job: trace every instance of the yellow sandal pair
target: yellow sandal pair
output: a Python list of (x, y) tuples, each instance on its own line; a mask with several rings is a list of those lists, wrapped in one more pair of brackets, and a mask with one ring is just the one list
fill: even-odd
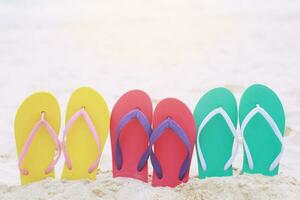
[(91, 88), (83, 87), (78, 89), (72, 94), (67, 107), (65, 120), (66, 126), (62, 142), (58, 139), (61, 125), (61, 114), (59, 104), (54, 96), (46, 92), (42, 92), (36, 93), (30, 96), (22, 103), (17, 112), (15, 118), (15, 138), (19, 160), (19, 166), (22, 184), (26, 184), (32, 182), (55, 176), (54, 167), (62, 151), (65, 155), (65, 163), (62, 175), (62, 179), (95, 179), (100, 157), (108, 134), (109, 126), (109, 110), (105, 101), (99, 93)]

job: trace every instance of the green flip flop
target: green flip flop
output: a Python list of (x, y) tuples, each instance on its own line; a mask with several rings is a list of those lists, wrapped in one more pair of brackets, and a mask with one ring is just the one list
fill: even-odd
[(244, 149), (244, 155), (243, 168), (242, 172), (249, 173), (259, 173), (264, 175), (271, 176), (278, 174), (279, 163), (282, 153), (282, 143), (285, 126), (285, 115), (283, 107), (277, 95), (269, 88), (263, 85), (255, 84), (246, 89), (241, 99), (239, 109), (239, 116), (241, 127), (241, 134), (243, 139)]
[[(198, 170), (199, 178), (202, 179), (208, 177), (213, 177), (232, 176), (232, 163), (237, 152), (238, 144), (236, 131), (238, 114), (237, 109), (237, 104), (234, 96), (230, 91), (225, 88), (216, 88), (206, 93), (199, 101), (194, 111), (194, 116), (197, 127), (197, 136), (196, 143), (198, 166)], [(233, 144), (235, 143), (234, 152), (233, 150)]]

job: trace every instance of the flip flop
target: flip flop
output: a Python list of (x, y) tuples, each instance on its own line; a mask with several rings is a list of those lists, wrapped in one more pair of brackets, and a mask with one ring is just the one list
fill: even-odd
[(133, 90), (124, 94), (117, 102), (112, 111), (110, 129), (111, 145), (112, 155), (113, 177), (128, 177), (137, 179), (146, 182), (148, 181), (148, 165), (146, 161), (141, 164), (141, 158), (148, 146), (149, 139), (151, 134), (152, 112), (152, 105), (150, 97), (145, 92), (138, 90)]
[[(174, 187), (184, 182), (187, 182), (189, 178), (189, 172), (190, 166), (196, 134), (195, 122), (192, 114), (188, 107), (185, 104), (178, 100), (173, 98), (167, 98), (158, 103), (155, 109), (153, 117), (153, 129), (148, 148), (141, 159), (143, 164), (150, 155), (153, 168), (152, 185), (155, 186), (165, 186)], [(154, 146), (154, 151), (153, 153), (152, 146)]]
[(194, 116), (197, 128), (197, 136), (196, 143), (198, 166), (198, 174), (200, 179), (208, 177), (215, 177), (232, 176), (233, 172), (232, 167), (232, 163), (236, 155), (238, 148), (237, 134), (236, 132), (238, 111), (237, 113), (237, 104), (234, 96), (230, 91), (225, 88), (216, 88), (206, 93), (199, 101), (194, 111)]
[(282, 154), (283, 137), (285, 128), (285, 115), (283, 107), (277, 95), (269, 88), (263, 85), (255, 84), (246, 89), (241, 99), (239, 109), (239, 117), (241, 125), (241, 133), (243, 138), (244, 150), (243, 172), (248, 173), (259, 173), (264, 175), (271, 176), (278, 174), (279, 164)]
[(87, 87), (83, 87), (76, 90), (72, 95), (69, 101), (66, 113), (66, 125), (63, 133), (62, 146), (65, 159), (65, 163), (62, 175), (62, 179), (68, 179), (72, 180), (81, 179), (95, 179), (99, 163), (105, 142), (108, 134), (109, 126), (109, 111), (105, 101), (101, 95), (96, 91)]
[[(50, 93), (40, 92), (32, 95), (25, 99), (19, 108), (16, 114), (14, 123), (15, 131), (15, 138), (18, 156), (19, 158), (18, 165), (20, 172), (21, 184), (26, 184), (44, 179), (48, 177), (54, 177), (54, 168), (61, 154), (60, 143), (58, 139), (58, 135), (60, 127), (60, 111), (58, 102)], [(57, 150), (57, 154), (55, 158), (55, 148)]]

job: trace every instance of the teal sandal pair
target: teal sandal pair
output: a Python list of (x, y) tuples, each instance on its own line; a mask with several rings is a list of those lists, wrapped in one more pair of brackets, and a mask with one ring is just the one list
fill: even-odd
[(232, 176), (233, 172), (232, 163), (238, 151), (238, 135), (240, 134), (243, 141), (243, 166), (242, 173), (251, 173), (249, 174), (259, 173), (264, 175), (271, 176), (278, 174), (279, 162), (282, 155), (282, 149), (283, 137), (285, 126), (285, 115), (283, 107), (277, 95), (270, 89), (263, 85), (255, 84), (246, 89), (240, 100), (239, 108), (233, 94), (225, 88), (217, 88), (210, 91), (203, 96), (199, 101), (194, 111), (194, 116), (197, 127), (197, 136), (196, 143), (199, 178), (213, 177)]

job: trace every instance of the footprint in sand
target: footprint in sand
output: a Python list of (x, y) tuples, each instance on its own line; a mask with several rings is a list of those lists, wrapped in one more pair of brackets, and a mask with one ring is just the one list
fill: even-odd
[(100, 189), (95, 189), (91, 191), (94, 193), (92, 194), (94, 194), (98, 197), (103, 197), (107, 194)]

